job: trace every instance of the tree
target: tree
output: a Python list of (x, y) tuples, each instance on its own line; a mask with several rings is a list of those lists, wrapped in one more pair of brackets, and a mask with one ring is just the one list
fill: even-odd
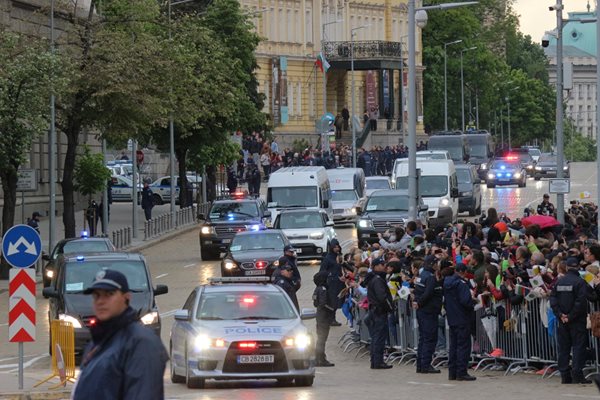
[[(48, 130), (49, 123), (49, 98), (52, 88), (59, 92), (64, 86), (64, 80), (52, 71), (59, 71), (57, 58), (48, 51), (47, 43), (30, 37), (0, 30), (0, 166), (0, 179), (3, 191), (2, 232), (5, 233), (14, 223), (18, 169), (25, 162), (33, 140)], [(0, 269), (0, 274), (5, 278), (7, 267), (4, 263)]]
[(91, 153), (89, 146), (84, 145), (83, 149), (83, 153), (78, 159), (74, 171), (75, 189), (84, 196), (88, 196), (88, 202), (92, 202), (92, 196), (97, 193), (103, 191), (106, 187), (108, 181), (111, 177), (111, 172), (104, 164), (103, 155), (98, 153), (94, 154)]

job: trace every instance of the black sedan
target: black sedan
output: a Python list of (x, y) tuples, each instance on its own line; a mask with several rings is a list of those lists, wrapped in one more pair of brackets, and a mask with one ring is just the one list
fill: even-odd
[(99, 253), (114, 252), (115, 248), (110, 239), (102, 237), (88, 237), (84, 235), (82, 238), (72, 238), (60, 240), (55, 246), (51, 255), (43, 254), (43, 260), (47, 262), (43, 268), (43, 287), (48, 287), (55, 273), (54, 265), (59, 256), (64, 254), (83, 255), (93, 253)]
[(278, 259), (283, 256), (283, 250), (286, 245), (290, 245), (289, 240), (281, 230), (264, 230), (262, 231), (252, 231), (240, 232), (235, 235), (227, 252), (221, 262), (221, 273), (223, 277), (232, 276), (271, 276), (273, 272), (279, 264)]
[(486, 181), (488, 188), (493, 188), (497, 185), (518, 185), (518, 187), (525, 187), (527, 178), (526, 170), (522, 165), (518, 158), (509, 156), (509, 157), (494, 159), (489, 169)]
[[(539, 180), (545, 178), (557, 177), (557, 164), (558, 166), (557, 157), (555, 154), (542, 154), (539, 159), (535, 167), (534, 178), (535, 180)], [(570, 162), (566, 161), (563, 167), (563, 178), (570, 178), (570, 172), (569, 163)]]

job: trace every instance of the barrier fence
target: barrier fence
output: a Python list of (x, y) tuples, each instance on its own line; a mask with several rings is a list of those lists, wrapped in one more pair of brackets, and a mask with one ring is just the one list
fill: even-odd
[(155, 238), (163, 234), (181, 227), (196, 223), (198, 210), (207, 208), (206, 204), (210, 205), (210, 203), (204, 203), (197, 206), (191, 206), (177, 210), (174, 214), (166, 213), (146, 221), (144, 225), (144, 240)]
[(50, 376), (39, 382), (34, 385), (34, 388), (56, 377), (60, 379), (59, 383), (49, 388), (55, 389), (61, 386), (65, 387), (67, 382), (75, 383), (75, 357), (74, 334), (74, 328), (71, 323), (60, 320), (51, 320), (51, 327), (50, 341), (51, 345), (51, 364), (52, 372)]
[(125, 227), (112, 232), (112, 242), (116, 249), (121, 249), (127, 247), (131, 244), (132, 234), (131, 227)]
[[(558, 323), (551, 310), (548, 298), (535, 298), (514, 306), (504, 300), (498, 301), (489, 307), (484, 307), (475, 311), (475, 324), (472, 336), (471, 366), (476, 370), (495, 370), (504, 371), (506, 375), (535, 370), (543, 379), (558, 375), (557, 367), (558, 351), (557, 329)], [(409, 365), (416, 361), (418, 342), (418, 325), (415, 311), (408, 300), (399, 299), (390, 319), (387, 362)], [(354, 301), (353, 314), (354, 328), (342, 336), (339, 341), (343, 351), (349, 353), (356, 351), (355, 358), (368, 356), (369, 332), (364, 321), (368, 311), (360, 307), (361, 301)], [(593, 375), (600, 374), (600, 347), (599, 338), (593, 336), (588, 328), (588, 357), (584, 374), (588, 378)], [(447, 365), (447, 352), (449, 340), (449, 327), (443, 315), (440, 319), (440, 327), (437, 350), (432, 363), (434, 367)], [(600, 311), (600, 304), (589, 303), (589, 312)]]

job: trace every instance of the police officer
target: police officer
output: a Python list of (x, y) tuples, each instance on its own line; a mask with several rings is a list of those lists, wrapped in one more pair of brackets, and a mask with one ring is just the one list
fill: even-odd
[(326, 271), (322, 271), (315, 274), (313, 278), (316, 287), (313, 293), (313, 304), (317, 310), (316, 320), (317, 340), (315, 348), (316, 367), (332, 367), (335, 365), (328, 361), (325, 352), (326, 343), (330, 329), (330, 325), (335, 308), (335, 304), (331, 304), (331, 299), (327, 292), (328, 291), (327, 284), (328, 273)]
[(273, 273), (273, 278), (277, 278), (281, 272), (281, 267), (285, 265), (290, 265), (293, 269), (292, 283), (296, 291), (300, 289), (301, 285), (301, 278), (300, 273), (297, 266), (297, 259), (296, 255), (295, 250), (292, 245), (286, 245), (284, 248), (284, 254), (279, 260), (279, 266)]
[(141, 207), (143, 208), (146, 220), (150, 220), (152, 217), (152, 208), (154, 207), (153, 194), (152, 190), (150, 189), (148, 181), (144, 181), (141, 197)]
[(431, 366), (431, 363), (437, 342), (438, 334), (438, 317), (441, 311), (443, 294), (442, 291), (442, 282), (438, 279), (436, 275), (439, 268), (436, 257), (432, 255), (429, 255), (424, 258), (423, 269), (415, 283), (413, 307), (416, 309), (419, 333), (419, 339), (416, 369), (416, 373), (440, 373), (441, 371)]
[(448, 366), (449, 370), (449, 380), (468, 381), (474, 381), (476, 378), (468, 374), (467, 370), (471, 347), (470, 327), (474, 311), (474, 301), (466, 278), (467, 268), (463, 263), (458, 263), (455, 269), (455, 274), (446, 277), (444, 280), (443, 290), (444, 302), (450, 333), (449, 360)]
[[(582, 370), (585, 363), (585, 358), (587, 338), (586, 330), (587, 304), (586, 298), (587, 284), (579, 275), (579, 260), (573, 256), (566, 259), (568, 269), (566, 274), (558, 280), (551, 293), (550, 302), (551, 307), (558, 321), (558, 345), (559, 349), (558, 362), (558, 368), (560, 372), (562, 384), (578, 383), (587, 384), (592, 383), (584, 377)], [(572, 350), (572, 372), (569, 366), (569, 357)]]
[(293, 283), (293, 268), (290, 264), (286, 264), (279, 267), (281, 272), (275, 281), (275, 284), (281, 287), (291, 299), (295, 307), (298, 312), (300, 311), (298, 300), (296, 294), (296, 289)]
[(371, 353), (371, 369), (388, 369), (393, 367), (384, 362), (383, 356), (386, 339), (388, 336), (388, 314), (393, 310), (392, 297), (388, 286), (386, 280), (385, 262), (383, 258), (379, 257), (373, 260), (371, 264), (372, 270), (362, 284), (367, 287), (367, 295), (369, 306), (369, 312), (366, 318), (366, 322), (371, 339), (370, 351)]
[(342, 271), (342, 266), (340, 262), (341, 248), (338, 239), (332, 239), (330, 243), (329, 250), (323, 258), (321, 262), (320, 271), (324, 271), (328, 273), (327, 286), (328, 284), (328, 294), (330, 298), (330, 303), (335, 305), (334, 311), (332, 315), (331, 326), (341, 326), (340, 322), (336, 321), (335, 316), (335, 312), (340, 305), (338, 297), (339, 292), (344, 288), (345, 284), (341, 279)]
[(553, 204), (549, 202), (549, 196), (548, 194), (544, 194), (542, 203), (539, 204), (537, 208), (537, 214), (541, 215), (552, 216), (553, 216), (555, 212), (555, 208)]

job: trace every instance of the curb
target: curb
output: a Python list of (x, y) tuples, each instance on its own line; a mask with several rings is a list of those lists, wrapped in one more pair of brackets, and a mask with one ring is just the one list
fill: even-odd
[(179, 229), (174, 230), (163, 235), (159, 237), (145, 241), (140, 242), (140, 243), (127, 248), (121, 251), (128, 252), (139, 252), (148, 248), (156, 244), (158, 244), (171, 239), (182, 234), (187, 233), (194, 230), (199, 228), (198, 222), (193, 224)]
[(71, 391), (61, 390), (62, 391), (44, 392), (29, 392), (7, 393), (0, 394), (0, 399), (7, 400), (57, 400), (70, 399)]

